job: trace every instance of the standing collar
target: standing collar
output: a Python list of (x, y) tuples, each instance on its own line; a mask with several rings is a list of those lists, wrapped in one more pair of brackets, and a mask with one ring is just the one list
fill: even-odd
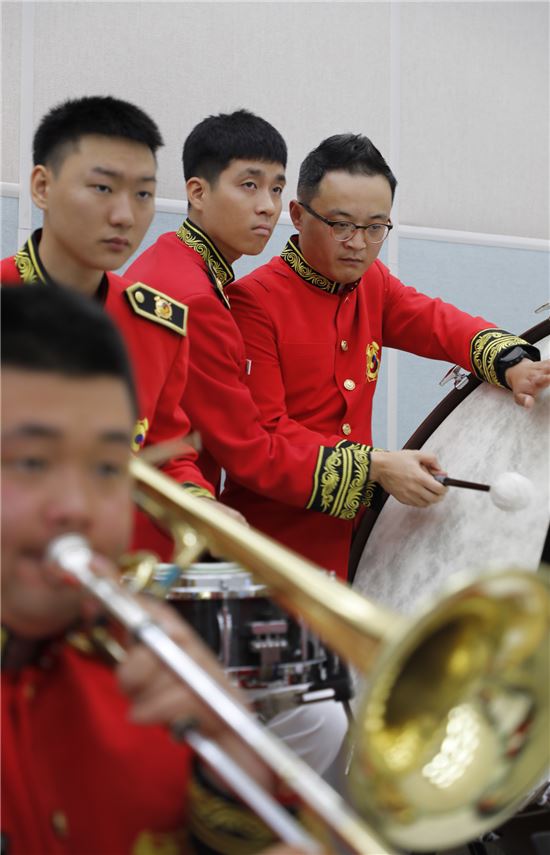
[(359, 279), (352, 283), (343, 284), (329, 279), (310, 266), (300, 251), (298, 243), (298, 235), (293, 235), (288, 241), (281, 253), (281, 257), (286, 264), (302, 279), (308, 283), (327, 293), (339, 295), (346, 294), (355, 289), (358, 285), (360, 281)]
[(209, 277), (216, 290), (216, 292), (228, 308), (230, 308), (229, 302), (224, 292), (224, 288), (234, 280), (235, 276), (231, 266), (206, 233), (201, 230), (187, 217), (176, 233), (180, 241), (198, 253), (205, 263)]
[(19, 636), (6, 626), (2, 624), (1, 629), (1, 668), (3, 672), (17, 672), (29, 666), (39, 666), (49, 659), (50, 655), (56, 653), (59, 646), (60, 638), (31, 639)]
[(14, 261), (22, 281), (25, 284), (30, 284), (41, 283), (50, 285), (54, 284), (41, 262), (38, 249), (41, 236), (42, 230), (38, 229), (31, 235), (21, 249), (18, 250), (14, 257)]
[[(42, 233), (42, 229), (35, 230), (23, 246), (14, 256), (14, 261), (17, 268), (23, 284), (37, 284), (41, 283), (50, 286), (59, 284), (49, 275), (41, 260), (39, 253), (39, 246)], [(94, 297), (100, 304), (104, 303), (106, 299), (108, 290), (108, 278), (106, 273), (104, 273)]]

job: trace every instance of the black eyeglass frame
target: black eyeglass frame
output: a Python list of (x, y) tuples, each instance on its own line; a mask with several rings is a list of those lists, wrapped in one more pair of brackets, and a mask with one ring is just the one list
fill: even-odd
[[(331, 227), (333, 238), (339, 242), (344, 242), (352, 239), (358, 230), (364, 230), (367, 237), (367, 242), (371, 244), (379, 244), (384, 242), (388, 237), (390, 232), (394, 227), (392, 223), (372, 223), (366, 226), (359, 225), (348, 221), (332, 221), (319, 214), (306, 203), (299, 202), (297, 203), (315, 218)], [(369, 230), (373, 226), (383, 226), (388, 230), (382, 239), (377, 241), (370, 239)], [(346, 225), (352, 227), (353, 230), (350, 236), (342, 239), (337, 237), (334, 233), (333, 227), (339, 225)]]

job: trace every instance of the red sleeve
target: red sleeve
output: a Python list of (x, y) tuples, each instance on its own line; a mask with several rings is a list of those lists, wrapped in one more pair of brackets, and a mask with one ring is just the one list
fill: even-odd
[(494, 324), (480, 317), (474, 317), (437, 298), (431, 298), (402, 283), (386, 271), (385, 293), (383, 319), (383, 341), (385, 346), (393, 347), (425, 357), (455, 362), (469, 371), (475, 370), (471, 358), (471, 342), (480, 331), (495, 328)]
[[(146, 447), (176, 440), (181, 440), (189, 434), (190, 424), (188, 416), (183, 410), (181, 401), (187, 378), (188, 348), (188, 339), (182, 338), (171, 365), (164, 379), (164, 384), (158, 398), (152, 424), (147, 437)], [(201, 493), (205, 491), (214, 496), (216, 491), (202, 473), (197, 463), (198, 454), (189, 444), (184, 452), (166, 462), (162, 467), (163, 471), (179, 483), (189, 487), (194, 492)]]

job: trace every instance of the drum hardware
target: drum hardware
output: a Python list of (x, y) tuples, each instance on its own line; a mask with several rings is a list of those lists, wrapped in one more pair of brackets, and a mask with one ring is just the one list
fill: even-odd
[(224, 667), (228, 669), (230, 662), (230, 657), (231, 643), (233, 628), (232, 616), (225, 602), (216, 614), (220, 635), (220, 645), (219, 658)]
[(284, 620), (273, 620), (269, 621), (254, 621), (248, 626), (252, 637), (250, 641), (250, 649), (254, 652), (259, 654), (260, 658), (260, 673), (273, 666), (281, 661), (281, 652), (287, 649), (288, 643), (286, 636), (288, 629), (288, 622)]
[[(349, 698), (352, 692), (351, 679), (347, 670), (336, 655), (323, 646), (318, 636), (311, 633), (303, 620), (291, 618), (269, 598), (267, 586), (256, 583), (249, 572), (233, 562), (195, 563), (185, 570), (171, 565), (158, 565), (146, 590), (164, 597), (197, 632), (214, 653), (234, 683), (244, 689), (265, 692), (287, 687), (296, 704), (301, 704), (299, 685), (313, 686), (328, 697)], [(131, 581), (127, 573), (123, 578), (125, 582)]]
[[(358, 845), (355, 833), (350, 832), (349, 809), (334, 801), (308, 767), (289, 770), (287, 752), (278, 753), (269, 739), (264, 742), (251, 722), (245, 729), (249, 742), (279, 775), (315, 813), (328, 820), (334, 834), (362, 854), (387, 850), (381, 839), (411, 851), (458, 844), (497, 826), (510, 813), (543, 774), (547, 764), (548, 699), (545, 694), (550, 600), (546, 575), (514, 570), (455, 582), (447, 597), (412, 621), (371, 602), (337, 581), (329, 580), (316, 568), (270, 539), (232, 519), (211, 504), (197, 500), (164, 475), (135, 458), (131, 462), (138, 503), (162, 507), (162, 519), (176, 535), (181, 519), (215, 550), (251, 569), (287, 611), (302, 615), (311, 629), (336, 651), (369, 676), (369, 688), (358, 714), (356, 745), (350, 775), (353, 804), (367, 817), (380, 837)], [(503, 711), (518, 694), (523, 698), (524, 720), (512, 724)]]
[(470, 376), (460, 365), (456, 365), (449, 369), (439, 382), (440, 387), (452, 382), (455, 389), (461, 389), (465, 387), (469, 380)]

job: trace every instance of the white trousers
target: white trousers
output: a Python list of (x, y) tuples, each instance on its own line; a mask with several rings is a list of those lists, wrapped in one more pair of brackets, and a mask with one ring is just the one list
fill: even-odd
[(297, 707), (279, 714), (267, 723), (268, 728), (304, 761), (321, 776), (334, 761), (339, 751), (348, 728), (348, 720), (341, 703), (330, 700)]

